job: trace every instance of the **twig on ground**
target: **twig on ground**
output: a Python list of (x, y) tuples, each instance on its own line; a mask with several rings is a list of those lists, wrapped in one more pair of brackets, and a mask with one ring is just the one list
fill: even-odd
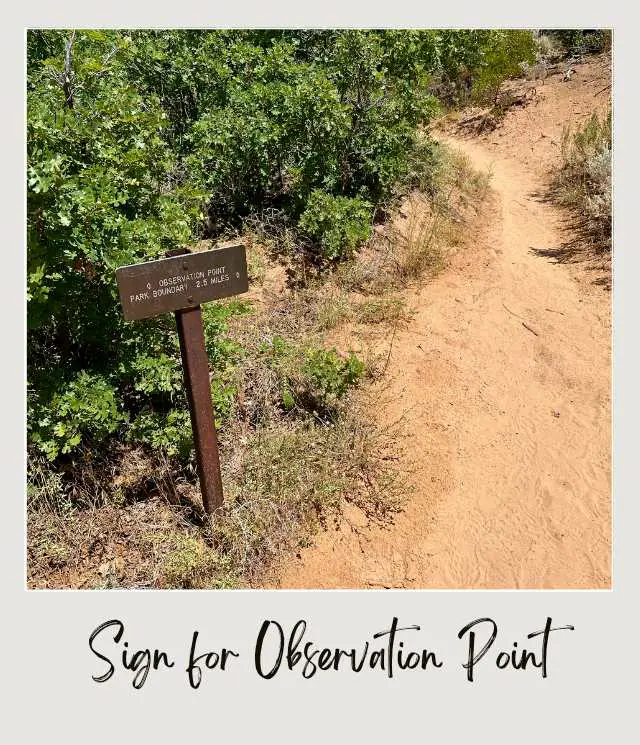
[(395, 320), (392, 337), (387, 357), (385, 365), (383, 369), (382, 374), (383, 375), (385, 374), (389, 364), (396, 332), (398, 323), (398, 319)]
[(502, 304), (505, 309), (506, 310), (515, 317), (516, 317), (523, 321), (525, 320), (523, 317), (517, 314), (511, 310), (502, 302)]
[(532, 333), (537, 336), (539, 336), (538, 332), (536, 331), (530, 326), (526, 323), (522, 316), (517, 314), (512, 311), (502, 302), (503, 307), (511, 314), (515, 317), (519, 318), (521, 321), (523, 326)]

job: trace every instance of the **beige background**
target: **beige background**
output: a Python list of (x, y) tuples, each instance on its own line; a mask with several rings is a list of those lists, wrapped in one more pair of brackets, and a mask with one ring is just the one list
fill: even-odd
[[(637, 128), (634, 59), (638, 50), (634, 28), (610, 2), (607, 17), (587, 19), (583, 3), (537, 2), (535, 16), (509, 16), (495, 4), (464, 10), (461, 5), (398, 4), (386, 7), (384, 17), (367, 3), (334, 4), (341, 13), (329, 14), (329, 2), (308, 9), (263, 3), (241, 16), (240, 4), (203, 4), (196, 12), (179, 3), (170, 12), (155, 4), (147, 11), (123, 2), (103, 4), (93, 12), (87, 3), (13, 5), (3, 33), (3, 160), (4, 254), (6, 262), (4, 386), (2, 556), (2, 696), (8, 741), (23, 742), (311, 742), (460, 742), (466, 737), (481, 742), (627, 742), (634, 727), (631, 695), (638, 683), (632, 678), (637, 646), (633, 603), (637, 601), (638, 513), (636, 422), (639, 412), (636, 381), (640, 378), (637, 349), (639, 255), (634, 240), (638, 162), (632, 139)], [(293, 26), (377, 25), (416, 26), (614, 26), (616, 174), (614, 341), (614, 590), (583, 592), (523, 591), (185, 592), (27, 592), (24, 588), (24, 322), (17, 310), (23, 307), (24, 241), (23, 145), (24, 129), (23, 27), (49, 25), (224, 25)], [(324, 673), (307, 682), (286, 670), (271, 681), (261, 680), (253, 671), (253, 644), (262, 619), (272, 617), (289, 626), (302, 616), (310, 622), (308, 637), (325, 645), (358, 646), (374, 632), (386, 628), (395, 614), (403, 625), (420, 624), (419, 642), (438, 650), (447, 663), (442, 670), (400, 673), (393, 681), (375, 673)], [(501, 627), (498, 643), (507, 648), (541, 626), (549, 614), (557, 625), (574, 624), (577, 631), (551, 640), (549, 679), (542, 681), (537, 670), (501, 672), (487, 665), (479, 669), (478, 681), (470, 686), (460, 665), (465, 656), (456, 632), (471, 619), (491, 615)], [(113, 617), (124, 620), (130, 645), (159, 646), (177, 655), (176, 669), (150, 676), (142, 691), (135, 691), (121, 674), (102, 686), (91, 682), (97, 661), (88, 648), (88, 635), (99, 623)], [(197, 692), (188, 688), (183, 670), (192, 630), (199, 629), (203, 644), (235, 646), (242, 654), (226, 674), (211, 672)]]

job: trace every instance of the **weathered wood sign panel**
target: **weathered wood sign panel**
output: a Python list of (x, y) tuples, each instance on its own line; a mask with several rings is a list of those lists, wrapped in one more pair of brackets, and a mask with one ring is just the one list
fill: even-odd
[(128, 320), (139, 320), (168, 312), (197, 306), (205, 302), (242, 293), (248, 291), (248, 279), (245, 246), (236, 245), (121, 267), (116, 270), (116, 276), (124, 318)]

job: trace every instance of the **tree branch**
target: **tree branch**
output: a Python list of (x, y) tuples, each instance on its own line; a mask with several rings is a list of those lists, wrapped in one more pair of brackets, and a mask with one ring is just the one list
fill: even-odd
[(73, 73), (71, 65), (71, 51), (75, 38), (76, 31), (73, 30), (69, 39), (66, 44), (65, 55), (64, 69), (62, 74), (61, 83), (65, 96), (65, 103), (69, 108), (73, 108), (74, 104), (72, 82), (73, 84)]

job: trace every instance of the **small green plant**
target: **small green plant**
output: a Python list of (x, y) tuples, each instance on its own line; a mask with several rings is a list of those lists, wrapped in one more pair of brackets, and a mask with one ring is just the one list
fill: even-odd
[(332, 195), (317, 189), (310, 195), (305, 210), (300, 217), (299, 228), (317, 243), (321, 257), (326, 260), (346, 259), (352, 256), (355, 252), (371, 235), (372, 205), (364, 199)]
[(230, 337), (229, 332), (231, 319), (251, 313), (252, 309), (251, 304), (245, 301), (234, 299), (226, 302), (208, 303), (202, 307), (202, 312), (205, 335), (205, 342), (209, 361), (216, 374), (220, 374), (224, 368), (237, 362), (242, 357), (242, 347)]
[(55, 460), (59, 455), (68, 453), (78, 446), (83, 437), (92, 438), (99, 440), (114, 432), (125, 419), (118, 407), (116, 390), (104, 377), (83, 371), (68, 383), (62, 382), (45, 405), (40, 405), (37, 399), (30, 408), (31, 417), (28, 421), (28, 429), (31, 441), (51, 461)]
[(283, 408), (288, 412), (298, 406), (302, 411), (328, 410), (344, 397), (348, 390), (359, 383), (365, 372), (365, 365), (352, 353), (346, 358), (341, 357), (335, 349), (318, 348), (304, 343), (296, 345), (276, 335), (262, 344), (260, 350), (265, 362), (276, 376)]
[(155, 449), (162, 449), (168, 456), (178, 456), (183, 459), (187, 459), (191, 451), (193, 440), (189, 414), (185, 404), (185, 409), (171, 409), (167, 412), (157, 412), (145, 407), (136, 417), (131, 424), (128, 434), (129, 441), (144, 443)]
[(364, 374), (365, 370), (364, 363), (351, 353), (347, 359), (340, 357), (335, 349), (315, 349), (307, 352), (305, 361), (301, 371), (303, 378), (308, 384), (308, 392), (325, 405), (332, 401), (336, 401), (343, 397), (351, 387), (356, 386)]

